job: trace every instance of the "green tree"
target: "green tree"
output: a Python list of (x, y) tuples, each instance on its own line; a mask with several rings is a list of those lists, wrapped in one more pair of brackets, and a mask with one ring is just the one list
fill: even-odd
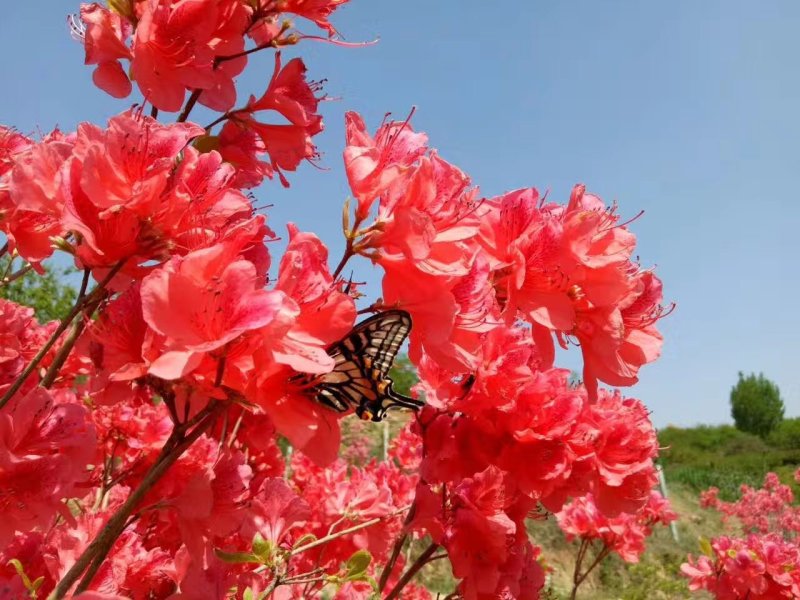
[(763, 438), (767, 436), (782, 422), (784, 413), (784, 403), (780, 396), (778, 386), (766, 378), (762, 374), (745, 376), (739, 371), (737, 384), (732, 388), (730, 395), (731, 413), (737, 428), (742, 431), (758, 435)]
[(23, 274), (6, 283), (0, 283), (0, 297), (33, 308), (37, 319), (42, 323), (53, 320), (59, 320), (69, 312), (77, 296), (77, 290), (64, 281), (63, 277), (69, 272), (65, 269), (46, 268), (44, 275), (40, 275), (32, 270), (26, 270), (18, 261), (10, 261), (7, 256), (0, 260), (0, 274), (5, 279), (19, 273)]

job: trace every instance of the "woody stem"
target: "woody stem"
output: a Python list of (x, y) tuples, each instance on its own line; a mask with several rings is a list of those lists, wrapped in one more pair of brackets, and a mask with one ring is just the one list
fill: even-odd
[(354, 249), (354, 241), (357, 229), (362, 220), (357, 218), (350, 232), (346, 234), (346, 246), (342, 257), (332, 275), (333, 280), (335, 281), (342, 271), (351, 257), (355, 255), (356, 253)]
[(189, 423), (176, 426), (161, 451), (155, 463), (146, 474), (139, 485), (109, 520), (97, 537), (93, 540), (52, 592), (47, 600), (59, 600), (65, 597), (76, 581), (86, 571), (76, 590), (79, 593), (86, 590), (111, 548), (127, 525), (136, 507), (150, 490), (193, 443), (212, 426), (224, 404), (212, 399), (208, 404), (191, 422), (197, 424), (188, 434)]
[(399, 597), (400, 592), (411, 580), (429, 561), (439, 547), (438, 544), (431, 543), (402, 576), (395, 586), (385, 598), (385, 600), (394, 600)]
[[(407, 538), (407, 534), (403, 533), (396, 541), (393, 548), (389, 559), (383, 569), (379, 580), (378, 591), (383, 591), (386, 585), (404, 544)], [(404, 523), (404, 529), (410, 524), (414, 516), (415, 510), (415, 503), (412, 503)]]
[(112, 268), (104, 279), (87, 296), (85, 292), (88, 281), (88, 271), (84, 272), (84, 277), (78, 297), (69, 313), (63, 318), (59, 325), (48, 340), (0, 399), (0, 409), (6, 404), (23, 385), (32, 372), (36, 369), (49, 351), (53, 347), (75, 318), (86, 306), (102, 297), (106, 292), (105, 287), (122, 267), (125, 260), (119, 262)]
[(188, 119), (189, 115), (197, 102), (202, 92), (199, 88), (192, 91), (192, 92), (183, 110), (177, 118), (177, 122), (180, 123), (184, 122)]

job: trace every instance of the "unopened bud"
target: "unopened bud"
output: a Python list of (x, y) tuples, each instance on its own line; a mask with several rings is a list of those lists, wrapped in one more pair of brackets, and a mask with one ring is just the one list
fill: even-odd
[(342, 215), (342, 224), (344, 235), (346, 239), (350, 239), (352, 233), (350, 229), (350, 205), (351, 199), (348, 195), (344, 203)]
[(52, 247), (65, 252), (72, 255), (75, 255), (76, 251), (74, 246), (68, 241), (64, 238), (60, 236), (52, 236), (50, 239)]

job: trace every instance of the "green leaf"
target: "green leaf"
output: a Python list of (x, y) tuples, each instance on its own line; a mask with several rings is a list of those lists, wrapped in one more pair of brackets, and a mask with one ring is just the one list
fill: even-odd
[(252, 552), (264, 563), (268, 562), (273, 557), (275, 546), (273, 542), (265, 539), (258, 533), (255, 534), (252, 544)]
[(243, 593), (243, 600), (254, 600), (254, 596), (253, 591), (252, 589), (248, 587)]
[(366, 571), (370, 564), (372, 559), (371, 554), (366, 550), (362, 549), (355, 552), (347, 561), (345, 579), (348, 581), (364, 580), (366, 577)]
[(713, 550), (711, 545), (708, 539), (704, 537), (699, 537), (699, 543), (700, 551), (705, 555), (709, 557), (713, 555)]
[(224, 562), (236, 564), (251, 563), (260, 564), (261, 562), (258, 557), (251, 553), (241, 552), (228, 552), (215, 548), (215, 553), (218, 558)]
[(35, 580), (32, 584), (32, 591), (35, 592), (41, 587), (44, 582), (45, 578), (44, 576), (41, 576)]
[(12, 559), (6, 563), (13, 566), (20, 578), (21, 578), (26, 589), (30, 591), (32, 590), (32, 584), (29, 578), (25, 573), (22, 563), (17, 559)]
[(379, 586), (378, 582), (374, 578), (370, 576), (366, 576), (363, 581), (367, 582), (373, 589), (373, 591), (376, 595), (377, 600), (380, 600), (379, 590)]

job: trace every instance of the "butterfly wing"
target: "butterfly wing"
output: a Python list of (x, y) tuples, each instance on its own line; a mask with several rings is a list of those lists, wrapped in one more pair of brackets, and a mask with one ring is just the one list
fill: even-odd
[(388, 373), (401, 346), (411, 330), (411, 318), (407, 312), (400, 310), (391, 310), (375, 315), (360, 323), (346, 337), (328, 347), (328, 354), (334, 358), (335, 365), (332, 371), (319, 377), (316, 387), (317, 400), (335, 410), (344, 412), (353, 407), (359, 418), (376, 421), (382, 420), (387, 410), (393, 408), (419, 409), (424, 403), (394, 392)]

